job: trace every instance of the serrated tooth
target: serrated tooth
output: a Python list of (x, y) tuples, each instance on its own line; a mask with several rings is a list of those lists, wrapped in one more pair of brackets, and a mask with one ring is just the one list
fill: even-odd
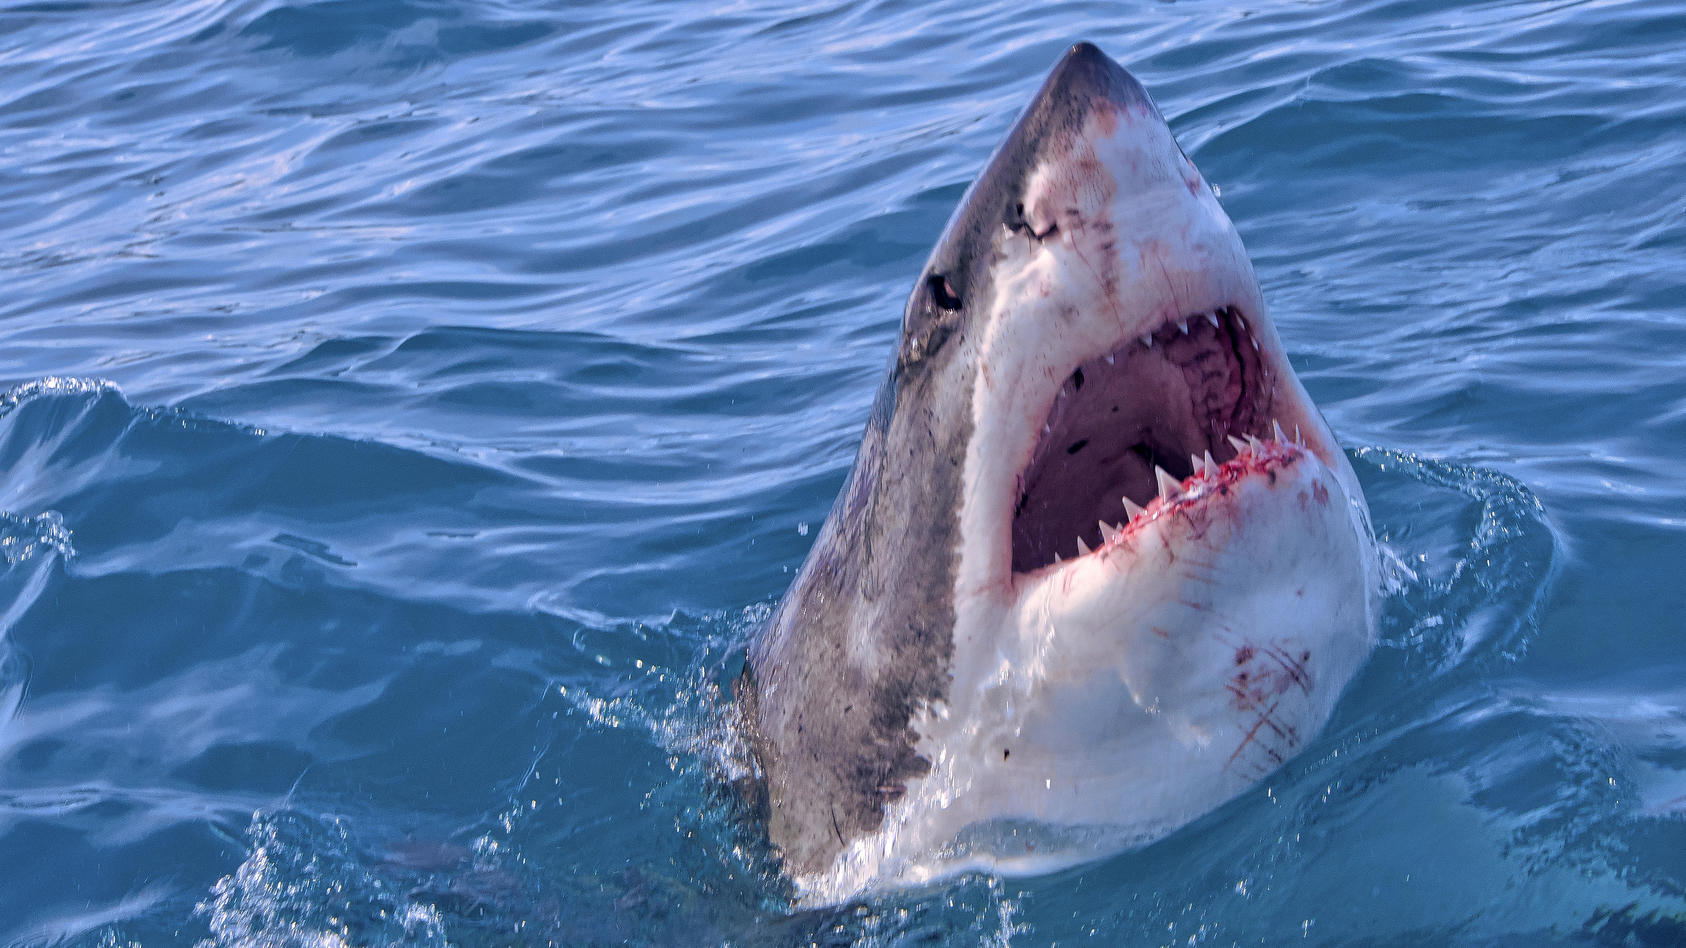
[(1145, 508), (1135, 503), (1128, 497), (1123, 497), (1123, 504), (1126, 514), (1126, 523), (1134, 519), (1145, 512)]
[(1202, 460), (1198, 455), (1192, 454), (1189, 457), (1191, 464), (1191, 472), (1197, 473), (1202, 472)]
[(1147, 348), (1151, 348), (1153, 344), (1152, 334), (1143, 334), (1140, 338), (1141, 343)]
[(1214, 476), (1217, 472), (1217, 465), (1210, 450), (1206, 450), (1203, 456), (1204, 465), (1203, 472), (1209, 476)]
[(1256, 352), (1260, 349), (1258, 341), (1256, 338), (1251, 338), (1251, 343)]
[(1103, 540), (1103, 543), (1110, 542), (1119, 531), (1119, 528), (1113, 526), (1103, 521), (1099, 521), (1098, 523)]
[(1059, 564), (1063, 562), (1061, 556), (1056, 552), (1054, 555), (1054, 563)]
[(1285, 443), (1286, 439), (1278, 421), (1273, 419), (1272, 425), (1273, 439), (1279, 443)]
[(1082, 538), (1078, 537), (1076, 541), (1079, 554), (1079, 556), (1087, 555), (1091, 552)]
[(1238, 312), (1235, 317), (1238, 324), (1241, 329), (1246, 330), (1246, 324), (1244, 319)]
[(1299, 446), (1304, 447), (1305, 443), (1302, 438), (1300, 426), (1296, 423), (1294, 435), (1294, 443)]
[(1188, 332), (1188, 323), (1186, 319), (1176, 321), (1180, 331), (1185, 336)]
[(1105, 356), (1105, 360), (1108, 365), (1112, 365), (1115, 364), (1115, 356), (1110, 353)]
[(1214, 313), (1209, 312), (1209, 313), (1204, 314), (1206, 320), (1211, 324), (1213, 328), (1219, 328), (1220, 324), (1217, 315)]
[(1249, 433), (1246, 437), (1246, 442), (1250, 449), (1256, 452), (1262, 448), (1262, 442), (1254, 436)]
[(1155, 472), (1159, 495), (1162, 500), (1174, 499), (1181, 496), (1181, 491), (1179, 485), (1179, 480), (1171, 475), (1162, 468), (1156, 465)]
[(1242, 453), (1246, 450), (1247, 446), (1246, 442), (1230, 434), (1226, 439), (1236, 451), (1238, 455)]

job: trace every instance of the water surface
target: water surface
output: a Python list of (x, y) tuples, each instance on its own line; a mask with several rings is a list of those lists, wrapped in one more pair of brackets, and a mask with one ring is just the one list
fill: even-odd
[[(452, 4), (434, 0), (34, 3), (0, 9), (0, 945), (1007, 944), (1676, 944), (1686, 929), (1686, 356), (1686, 5), (1679, 3), (1068, 3)], [(732, 751), (716, 717), (746, 636), (784, 589), (846, 474), (910, 284), (959, 195), (1067, 43), (1091, 39), (1141, 77), (1243, 233), (1294, 366), (1353, 456), (1393, 566), (1380, 647), (1318, 742), (1255, 790), (1156, 845), (1048, 878), (966, 878), (822, 912), (794, 912), (710, 771)]]

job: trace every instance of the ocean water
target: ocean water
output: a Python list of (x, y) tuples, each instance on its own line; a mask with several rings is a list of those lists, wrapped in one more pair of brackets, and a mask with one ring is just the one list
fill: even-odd
[[(456, 4), (432, 0), (12, 2), (0, 14), (0, 945), (784, 945), (1679, 944), (1686, 940), (1686, 57), (1686, 2), (1057, 3), (935, 2)], [(747, 637), (790, 581), (846, 473), (911, 282), (959, 195), (1066, 44), (1092, 39), (1144, 81), (1243, 233), (1293, 364), (1355, 461), (1391, 564), (1381, 643), (1320, 739), (1256, 789), (1155, 845), (1049, 877), (960, 879), (823, 910), (796, 909), (716, 777), (740, 752), (719, 721)]]

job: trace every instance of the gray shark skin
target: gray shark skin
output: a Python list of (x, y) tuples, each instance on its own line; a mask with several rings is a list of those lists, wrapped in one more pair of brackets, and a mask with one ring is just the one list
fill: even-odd
[(1287, 364), (1238, 236), (1140, 84), (1092, 44), (1068, 50), (962, 200), (916, 282), (852, 472), (789, 591), (754, 641), (735, 689), (743, 726), (764, 780), (766, 831), (804, 899), (830, 902), (875, 885), (916, 882), (959, 870), (1044, 871), (1159, 837), (1246, 788), (1310, 739), (1374, 641), (1375, 581), (1367, 512), (1349, 465)]

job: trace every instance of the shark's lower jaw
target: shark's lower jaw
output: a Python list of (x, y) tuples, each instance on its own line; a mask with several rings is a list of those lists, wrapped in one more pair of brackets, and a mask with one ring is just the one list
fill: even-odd
[(1012, 530), (1014, 572), (1024, 574), (1095, 549), (1160, 500), (1198, 489), (1206, 476), (1239, 456), (1249, 439), (1270, 439), (1276, 380), (1281, 374), (1236, 307), (1178, 318), (1076, 368), (1059, 389), (1028, 465), (1018, 479)]

